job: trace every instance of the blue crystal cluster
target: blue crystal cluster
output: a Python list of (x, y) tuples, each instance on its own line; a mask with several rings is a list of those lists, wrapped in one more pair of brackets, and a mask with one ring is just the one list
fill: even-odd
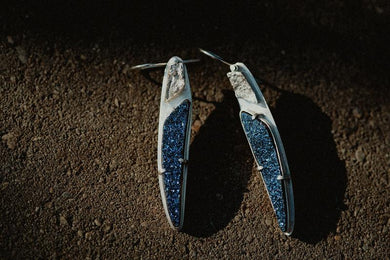
[(263, 167), (261, 171), (262, 177), (264, 181), (280, 227), (284, 233), (286, 230), (286, 207), (283, 192), (282, 181), (277, 179), (277, 176), (281, 175), (281, 171), (277, 153), (272, 137), (267, 125), (259, 119), (252, 119), (251, 115), (245, 112), (241, 112), (241, 119), (244, 130), (253, 152), (255, 158), (258, 164)]
[(189, 100), (185, 100), (172, 112), (166, 120), (163, 127), (162, 150), (162, 165), (165, 170), (163, 174), (164, 188), (169, 216), (174, 226), (180, 226), (181, 192), (181, 185), (183, 168), (182, 163), (180, 160), (184, 158), (184, 153), (188, 119), (190, 104)]

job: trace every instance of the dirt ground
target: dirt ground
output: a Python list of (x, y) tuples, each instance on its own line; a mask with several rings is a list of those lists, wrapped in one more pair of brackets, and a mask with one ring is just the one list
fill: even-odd
[[(390, 6), (387, 1), (237, 1), (181, 1), (159, 3), (129, 1), (109, 3), (96, 1), (66, 2), (7, 1), (1, 6), (0, 77), (0, 259), (34, 258), (69, 259), (150, 259), (216, 259), (389, 259), (390, 251), (390, 115), (389, 64)], [(157, 131), (162, 70), (145, 73), (128, 70), (131, 66), (142, 63), (167, 61), (173, 55), (185, 58), (202, 58), (200, 63), (188, 66), (193, 95), (193, 120), (185, 223), (183, 232), (174, 232), (168, 225), (161, 202), (157, 177)], [(263, 83), (261, 87), (273, 113), (284, 143), (293, 178), (296, 209), (296, 228), (291, 238), (280, 233), (262, 181), (254, 166), (254, 162), (238, 118), (238, 105), (226, 75), (229, 67), (201, 55), (196, 47), (212, 50), (231, 62), (242, 61)]]

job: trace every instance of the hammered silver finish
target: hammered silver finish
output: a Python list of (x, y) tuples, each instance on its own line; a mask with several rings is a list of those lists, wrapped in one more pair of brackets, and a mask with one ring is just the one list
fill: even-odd
[(165, 101), (169, 101), (176, 97), (183, 91), (185, 86), (185, 82), (184, 71), (183, 62), (178, 60), (174, 60), (172, 64), (168, 63), (167, 74), (168, 79), (167, 82), (167, 88), (166, 92)]
[(233, 87), (236, 97), (244, 99), (252, 103), (257, 103), (257, 99), (255, 93), (245, 77), (241, 72), (237, 71), (233, 71), (228, 73), (227, 74), (227, 75)]

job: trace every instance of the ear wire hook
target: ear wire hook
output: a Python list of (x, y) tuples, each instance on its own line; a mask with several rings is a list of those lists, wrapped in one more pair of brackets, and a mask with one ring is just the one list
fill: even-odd
[[(166, 61), (165, 63), (149, 63), (132, 66), (130, 69), (133, 70), (143, 70), (155, 68), (165, 67), (167, 65)], [(191, 63), (195, 63), (201, 61), (198, 59), (191, 59), (187, 60), (183, 60), (183, 63), (186, 64)]]
[(199, 51), (204, 54), (212, 58), (222, 62), (223, 63), (229, 66), (232, 66), (233, 64), (227, 62), (219, 56), (214, 53), (211, 52), (203, 49), (199, 48)]
[[(229, 63), (224, 60), (218, 55), (210, 51), (209, 51), (199, 48), (199, 51), (204, 54), (225, 64), (230, 66), (231, 70), (232, 70), (236, 69), (235, 64), (233, 64)], [(284, 93), (286, 91), (277, 87), (272, 83), (267, 81), (267, 80), (260, 78), (254, 77), (255, 81), (260, 85), (263, 85), (269, 87), (274, 90), (280, 92)]]

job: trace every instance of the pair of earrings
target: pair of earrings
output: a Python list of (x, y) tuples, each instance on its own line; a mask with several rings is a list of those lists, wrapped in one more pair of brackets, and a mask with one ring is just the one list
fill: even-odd
[[(192, 101), (189, 79), (185, 63), (196, 62), (200, 60), (183, 60), (178, 57), (172, 57), (167, 63), (145, 64), (135, 66), (131, 69), (147, 69), (165, 66), (161, 97), (158, 136), (158, 166), (160, 190), (165, 212), (171, 227), (177, 230), (182, 228), (184, 221), (185, 203), (187, 176), (187, 167), (189, 156), (189, 144), (191, 129)], [(287, 235), (291, 235), (294, 225), (294, 205), (292, 184), (287, 160), (281, 138), (270, 110), (254, 77), (246, 66), (242, 63), (230, 64), (214, 53), (200, 49), (202, 53), (220, 61), (229, 66), (231, 71), (226, 74), (233, 88), (240, 107), (240, 118), (242, 126), (258, 168), (264, 182), (280, 228)]]

